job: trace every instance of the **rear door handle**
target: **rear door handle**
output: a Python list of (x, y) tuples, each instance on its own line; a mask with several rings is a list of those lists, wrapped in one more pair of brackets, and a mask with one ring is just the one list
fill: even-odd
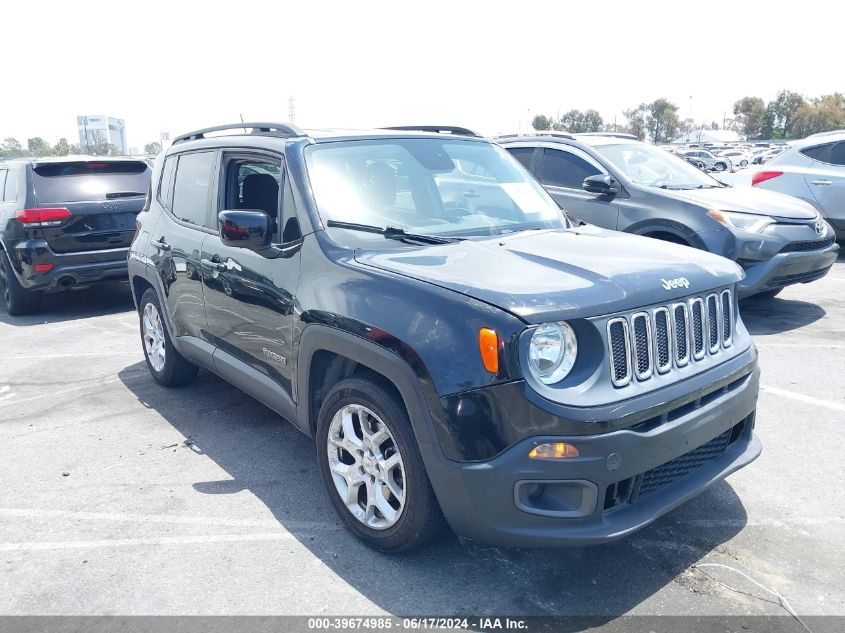
[(831, 185), (833, 181), (827, 180), (814, 180), (810, 182), (812, 183), (810, 184), (819, 185)]
[(151, 242), (153, 246), (162, 251), (170, 251), (171, 247), (162, 237), (159, 241), (154, 240)]
[(215, 262), (208, 259), (202, 259), (201, 262), (202, 265), (211, 269), (222, 272), (227, 270), (226, 264), (221, 262)]

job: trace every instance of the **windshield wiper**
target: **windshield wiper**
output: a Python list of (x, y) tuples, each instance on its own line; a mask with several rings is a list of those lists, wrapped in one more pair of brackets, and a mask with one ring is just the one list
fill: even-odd
[(382, 227), (371, 225), (332, 220), (328, 220), (326, 224), (330, 227), (346, 229), (383, 235), (386, 239), (392, 239), (402, 241), (408, 241), (432, 244), (443, 244), (461, 241), (461, 238), (426, 235), (410, 233), (399, 227), (392, 226)]
[(128, 197), (146, 196), (146, 192), (128, 191), (119, 191), (117, 192), (112, 192), (106, 193), (106, 198), (109, 199)]

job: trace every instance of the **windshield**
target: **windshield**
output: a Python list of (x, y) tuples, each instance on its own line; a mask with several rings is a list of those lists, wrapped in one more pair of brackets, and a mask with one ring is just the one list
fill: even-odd
[(594, 149), (615, 165), (622, 173), (635, 183), (648, 186), (675, 189), (686, 189), (718, 187), (723, 185), (684, 160), (662, 149), (644, 143), (596, 146)]
[(452, 236), (492, 235), (540, 228), (566, 228), (566, 221), (559, 207), (525, 169), (502, 148), (485, 142), (418, 138), (339, 142), (311, 145), (306, 151), (306, 160), (314, 197), (323, 222), (330, 220), (384, 227), (395, 226), (417, 234)]

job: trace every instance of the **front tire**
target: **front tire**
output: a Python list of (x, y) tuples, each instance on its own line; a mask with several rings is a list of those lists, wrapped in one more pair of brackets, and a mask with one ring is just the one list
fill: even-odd
[(434, 539), (443, 529), (445, 523), (423, 464), (404, 405), (374, 377), (344, 379), (329, 391), (320, 409), (316, 437), (319, 467), (333, 506), (350, 531), (372, 548), (387, 553), (396, 553), (417, 548)]
[(157, 382), (164, 386), (176, 386), (188, 383), (196, 376), (198, 368), (185, 359), (176, 349), (173, 345), (163, 315), (157, 295), (153, 289), (148, 289), (142, 296), (139, 309), (142, 346), (149, 371)]
[(19, 316), (27, 314), (36, 310), (40, 307), (41, 293), (23, 287), (18, 280), (6, 253), (0, 250), (0, 297), (8, 314), (12, 316)]

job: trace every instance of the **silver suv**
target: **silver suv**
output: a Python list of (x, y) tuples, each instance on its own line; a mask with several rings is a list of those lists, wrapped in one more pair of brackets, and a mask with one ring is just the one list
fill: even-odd
[(845, 240), (845, 130), (813, 135), (795, 143), (786, 151), (768, 161), (764, 169), (752, 175), (752, 183), (755, 187), (783, 193), (798, 197), (815, 207), (834, 228), (838, 240)]

